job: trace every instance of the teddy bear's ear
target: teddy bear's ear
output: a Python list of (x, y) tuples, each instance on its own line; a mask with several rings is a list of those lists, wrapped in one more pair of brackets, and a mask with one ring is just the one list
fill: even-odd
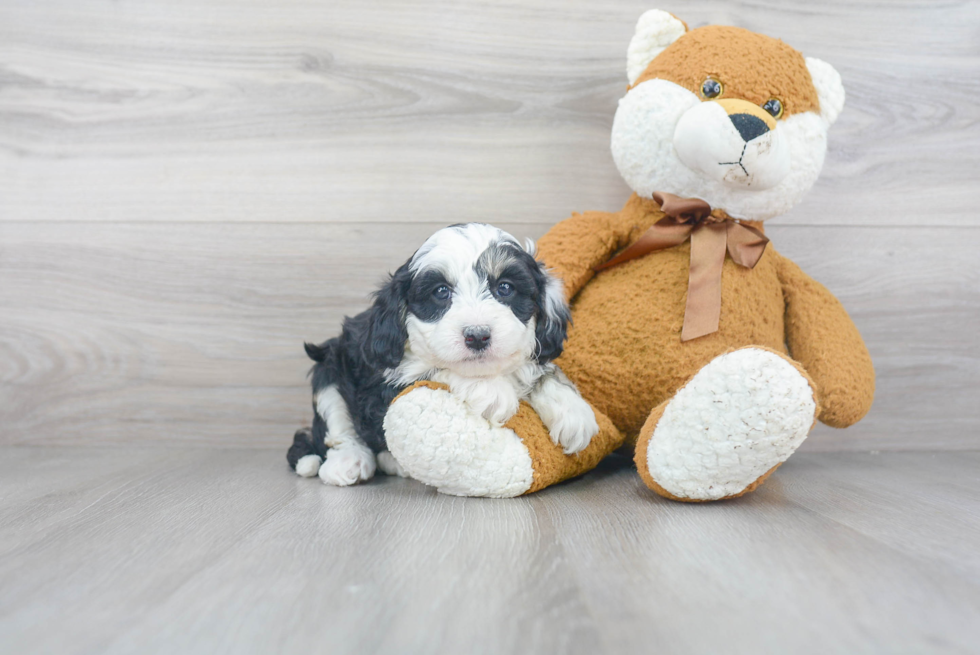
[(627, 58), (627, 73), (630, 85), (634, 84), (652, 60), (687, 31), (687, 25), (671, 14), (661, 10), (655, 9), (645, 12), (638, 20), (635, 33), (629, 44)]
[(820, 105), (821, 115), (829, 124), (833, 124), (837, 118), (844, 105), (845, 99), (845, 94), (840, 74), (831, 65), (819, 59), (807, 56), (805, 60), (818, 96)]

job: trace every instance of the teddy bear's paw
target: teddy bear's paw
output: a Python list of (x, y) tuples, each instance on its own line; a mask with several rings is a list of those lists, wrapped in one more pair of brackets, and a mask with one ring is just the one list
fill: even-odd
[[(719, 356), (702, 368), (662, 409), (651, 434), (646, 425), (637, 448), (645, 448), (646, 482), (660, 494), (677, 499), (696, 501), (715, 500), (739, 495), (753, 489), (776, 467), (788, 458), (805, 439), (815, 420), (816, 404), (810, 382), (789, 360), (774, 352), (758, 348), (746, 348)], [(642, 441), (648, 435), (648, 444)]]
[(445, 389), (420, 386), (395, 399), (389, 407), (384, 420), (385, 435), (389, 451), (409, 476), (436, 488), (442, 493), (463, 496), (510, 497), (521, 495), (529, 490), (533, 481), (533, 470), (530, 454), (518, 436), (508, 428), (493, 426), (464, 402)]
[(319, 469), (319, 477), (323, 483), (338, 486), (349, 486), (362, 481), (370, 480), (374, 475), (376, 468), (375, 454), (365, 447), (357, 446), (329, 448), (326, 459)]

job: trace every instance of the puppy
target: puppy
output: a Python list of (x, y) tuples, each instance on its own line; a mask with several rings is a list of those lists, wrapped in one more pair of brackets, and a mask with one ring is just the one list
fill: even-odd
[(402, 389), (421, 379), (444, 383), (476, 412), (498, 426), (517, 412), (520, 399), (527, 400), (548, 428), (554, 442), (570, 455), (584, 449), (599, 429), (593, 411), (552, 361), (561, 354), (570, 316), (560, 280), (549, 274), (535, 258), (531, 241), (523, 248), (513, 236), (487, 224), (470, 223), (446, 227), (430, 237), (375, 295), (372, 308), (344, 321), (341, 335), (318, 345), (305, 344), (307, 355), (316, 362), (311, 371), (314, 414), (312, 427), (297, 432), (286, 459), (301, 477), (319, 476), (324, 483), (345, 486), (370, 479), (378, 466), (386, 474), (405, 475), (386, 447), (382, 423), (388, 405)]

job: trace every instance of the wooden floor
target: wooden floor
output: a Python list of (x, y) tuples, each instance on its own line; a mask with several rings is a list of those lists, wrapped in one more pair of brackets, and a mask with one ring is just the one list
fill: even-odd
[[(697, 3), (569, 0), (194, 0), (0, 0), (0, 655), (96, 653), (630, 653), (979, 653), (980, 645), (980, 204), (980, 4), (976, 0), (920, 1), (702, 0)], [(654, 6), (672, 11), (692, 25), (736, 25), (774, 36), (837, 67), (847, 88), (847, 105), (831, 131), (824, 172), (805, 202), (766, 225), (774, 246), (840, 297), (867, 341), (878, 375), (876, 404), (864, 422), (843, 432), (818, 427), (798, 454), (755, 495), (706, 507), (669, 503), (648, 493), (625, 459), (527, 499), (492, 501), (443, 497), (413, 481), (383, 478), (343, 491), (293, 476), (282, 457), (290, 435), (311, 417), (302, 340), (325, 340), (432, 231), (449, 223), (479, 219), (535, 239), (572, 212), (619, 209), (630, 195), (608, 151), (614, 111), (625, 90), (626, 51), (638, 16)]]
[(980, 453), (800, 453), (758, 492), (738, 501), (691, 506), (662, 500), (642, 487), (628, 460), (615, 458), (585, 477), (529, 497), (509, 501), (444, 497), (414, 481), (381, 477), (364, 486), (344, 490), (297, 478), (287, 470), (281, 450), (58, 447), (4, 447), (0, 453), (0, 641), (2, 653), (488, 653), (976, 653), (980, 639)]

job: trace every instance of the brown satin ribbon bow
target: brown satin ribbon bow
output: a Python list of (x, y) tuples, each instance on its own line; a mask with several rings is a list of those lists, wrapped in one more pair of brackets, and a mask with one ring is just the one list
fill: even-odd
[(724, 211), (711, 209), (707, 202), (696, 198), (683, 198), (667, 193), (655, 192), (652, 196), (666, 216), (650, 228), (635, 242), (611, 259), (596, 268), (597, 272), (649, 253), (679, 245), (690, 237), (691, 245), (688, 292), (681, 340), (686, 341), (716, 332), (719, 326), (721, 303), (721, 279), (726, 250), (736, 264), (751, 269), (759, 262), (769, 241), (761, 231), (729, 217)]

